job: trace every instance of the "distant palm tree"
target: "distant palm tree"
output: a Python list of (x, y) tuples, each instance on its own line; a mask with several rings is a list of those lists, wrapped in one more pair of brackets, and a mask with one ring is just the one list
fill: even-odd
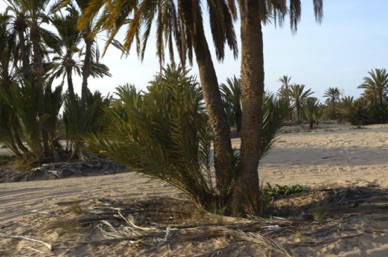
[(349, 122), (353, 125), (361, 125), (366, 123), (368, 119), (368, 114), (366, 102), (362, 97), (356, 100), (355, 100), (353, 96), (346, 96), (341, 98), (337, 105), (337, 112), (340, 119)]
[(56, 78), (62, 76), (64, 81), (65, 77), (67, 81), (68, 93), (70, 98), (75, 99), (75, 94), (73, 82), (73, 74), (81, 75), (82, 71), (82, 65), (78, 57), (81, 55), (81, 50), (79, 46), (82, 39), (81, 34), (76, 28), (76, 25), (78, 21), (78, 12), (73, 8), (67, 8), (68, 13), (65, 17), (62, 13), (56, 14), (51, 18), (53, 24), (57, 30), (60, 38), (62, 39), (64, 50), (64, 54), (55, 56), (52, 60), (53, 62), (53, 72), (52, 76)]
[(278, 83), (279, 82), (281, 83), (281, 87), (279, 91), (279, 94), (283, 97), (288, 98), (288, 92), (290, 85), (291, 77), (287, 75), (284, 75), (278, 79)]
[(340, 90), (336, 87), (329, 87), (325, 92), (323, 96), (327, 98), (327, 102), (331, 102), (330, 103), (332, 106), (332, 119), (335, 119), (336, 117), (336, 104), (340, 99), (341, 94)]
[[(289, 109), (290, 107), (290, 102), (289, 89), (290, 85), (291, 77), (287, 75), (284, 75), (278, 79), (279, 80), (277, 81), (281, 83), (281, 87), (278, 92), (278, 94), (285, 102)], [(290, 112), (290, 116), (289, 119), (292, 120), (292, 112)]]
[(227, 78), (226, 83), (226, 84), (223, 83), (219, 86), (221, 86), (221, 91), (226, 107), (226, 112), (230, 114), (231, 118), (230, 120), (231, 124), (236, 126), (236, 131), (239, 132), (241, 131), (241, 119), (242, 115), (241, 102), (241, 92), (240, 79), (239, 79), (235, 76), (232, 78)]
[(33, 91), (27, 90), (33, 94), (39, 94), (36, 103), (39, 107), (38, 117), (40, 126), (34, 126), (34, 129), (39, 129), (40, 131), (42, 146), (35, 145), (38, 152), (41, 147), (43, 155), (41, 156), (51, 158), (53, 155), (52, 147), (50, 147), (49, 134), (45, 117), (47, 115), (44, 94), (44, 88), (46, 84), (46, 74), (47, 70), (48, 52), (53, 51), (59, 53), (61, 52), (61, 45), (58, 37), (50, 31), (42, 27), (42, 24), (50, 22), (47, 12), (49, 0), (38, 0), (34, 1), (20, 0), (6, 0), (7, 6), (6, 13), (12, 20), (9, 27), (17, 39), (18, 51), (17, 58), (22, 64), (22, 73), (25, 87), (32, 87), (37, 89)]
[(306, 105), (305, 112), (306, 116), (309, 121), (309, 128), (312, 129), (314, 128), (314, 121), (316, 121), (318, 120), (320, 104), (318, 99), (314, 97), (308, 97), (306, 100)]
[(308, 97), (314, 93), (309, 89), (306, 91), (304, 91), (305, 85), (294, 84), (290, 86), (289, 93), (290, 97), (293, 102), (293, 105), (296, 111), (296, 124), (299, 124), (300, 122), (300, 116), (303, 104), (303, 101), (307, 99), (307, 97)]
[(8, 26), (11, 18), (10, 16), (4, 14), (0, 14), (0, 142), (4, 143), (16, 156), (22, 156), (21, 150), (24, 154), (30, 152), (23, 144), (20, 131), (20, 124), (16, 113), (12, 111), (12, 107), (7, 103), (6, 99), (12, 87), (17, 87), (18, 72), (15, 63), (17, 62), (16, 53), (17, 48), (15, 35), (11, 33), (11, 31)]
[[(89, 20), (85, 22), (83, 28), (78, 28), (80, 35), (84, 42), (84, 50), (83, 54), (84, 56), (81, 69), (82, 71), (81, 99), (81, 110), (80, 108), (81, 113), (85, 113), (87, 106), (87, 100), (89, 96), (88, 83), (90, 76), (95, 77), (102, 77), (106, 75), (110, 76), (109, 70), (105, 65), (99, 64), (99, 53), (96, 47), (96, 42), (94, 38), (99, 31), (95, 30), (95, 21), (94, 17)], [(79, 15), (84, 14), (88, 6), (91, 2), (91, 0), (60, 0), (54, 5), (53, 9), (56, 10), (65, 7), (72, 12), (76, 11), (77, 13), (74, 18), (76, 18), (75, 23), (79, 23)], [(100, 69), (99, 74), (94, 71)]]
[[(91, 60), (87, 61), (86, 54), (86, 47), (80, 47), (82, 46), (81, 42), (84, 41), (83, 32), (78, 30), (76, 27), (81, 14), (77, 8), (71, 4), (67, 4), (66, 7), (66, 17), (61, 12), (55, 15), (50, 19), (56, 28), (63, 43), (64, 50), (64, 54), (55, 56), (53, 60), (54, 73), (53, 76), (58, 77), (62, 76), (67, 78), (67, 82), (69, 94), (72, 99), (75, 99), (74, 87), (72, 78), (74, 73), (77, 75), (82, 75), (83, 79), (83, 84), (85, 87), (84, 75), (85, 63), (89, 62), (88, 67), (89, 71), (87, 73), (94, 78), (101, 78), (105, 76), (111, 76), (109, 69), (107, 66), (99, 62), (98, 52), (95, 44), (92, 44), (91, 51)], [(82, 88), (81, 91), (81, 105), (83, 104), (82, 95)], [(84, 100), (85, 104), (88, 100)], [(83, 96), (87, 98), (87, 95)]]
[(358, 88), (364, 89), (364, 94), (366, 98), (370, 100), (373, 105), (382, 107), (384, 103), (384, 95), (386, 95), (388, 91), (388, 74), (386, 70), (387, 69), (375, 69), (368, 72), (370, 76), (371, 77), (364, 77), (364, 81)]

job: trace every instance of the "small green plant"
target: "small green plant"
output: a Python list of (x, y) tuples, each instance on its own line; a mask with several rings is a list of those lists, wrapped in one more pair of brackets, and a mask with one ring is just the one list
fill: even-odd
[(267, 203), (272, 204), (275, 199), (275, 198), (283, 196), (290, 195), (306, 191), (306, 188), (298, 184), (296, 185), (289, 186), (287, 185), (281, 186), (277, 184), (275, 186), (271, 186), (268, 182), (267, 185), (267, 189), (265, 193), (265, 198)]
[(312, 213), (314, 221), (320, 222), (325, 220), (327, 218), (328, 212), (328, 208), (327, 206), (323, 204), (319, 204), (317, 203), (313, 208)]
[(82, 214), (84, 212), (79, 202), (74, 202), (69, 208), (70, 212), (71, 212), (78, 215)]
[(80, 226), (80, 224), (76, 221), (70, 220), (67, 220), (63, 221), (59, 221), (55, 222), (50, 226), (54, 229), (59, 229), (59, 231), (57, 231), (58, 235), (60, 236), (68, 232), (78, 229)]
[(351, 128), (354, 129), (367, 129), (367, 127), (360, 125), (356, 125), (358, 126)]
[(5, 154), (0, 154), (0, 166), (4, 166), (8, 165), (15, 160), (15, 156), (13, 156)]

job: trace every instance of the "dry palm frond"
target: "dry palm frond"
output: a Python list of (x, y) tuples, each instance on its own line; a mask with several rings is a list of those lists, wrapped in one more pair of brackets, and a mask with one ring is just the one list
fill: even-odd
[(5, 233), (0, 233), (0, 237), (7, 238), (17, 239), (30, 241), (35, 242), (42, 244), (47, 247), (51, 252), (52, 249), (52, 245), (43, 241), (29, 237), (29, 236), (12, 235), (3, 234)]

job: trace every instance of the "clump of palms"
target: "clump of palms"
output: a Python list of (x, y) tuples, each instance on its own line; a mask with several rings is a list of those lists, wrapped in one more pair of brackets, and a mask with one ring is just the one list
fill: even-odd
[[(117, 88), (117, 99), (113, 101), (110, 107), (105, 109), (107, 127), (100, 133), (93, 133), (86, 137), (88, 146), (95, 151), (105, 155), (112, 159), (137, 169), (138, 172), (166, 181), (187, 193), (195, 203), (207, 210), (223, 210), (229, 214), (232, 210), (231, 198), (239, 170), (239, 160), (237, 152), (232, 156), (230, 161), (233, 165), (225, 174), (227, 178), (221, 189), (216, 185), (213, 168), (214, 159), (211, 148), (212, 142), (212, 136), (208, 117), (205, 111), (201, 89), (194, 77), (187, 75), (187, 71), (181, 68), (166, 67), (150, 84), (147, 92), (138, 91), (134, 86), (127, 85)], [(266, 97), (264, 109), (265, 119), (263, 127), (265, 134), (260, 154), (262, 156), (267, 152), (284, 119), (285, 115), (279, 107), (279, 103), (273, 95)]]
[[(8, 7), (5, 12), (0, 14), (0, 52), (1, 56), (0, 63), (0, 120), (0, 141), (5, 143), (12, 152), (19, 158), (25, 159), (27, 163), (39, 164), (43, 162), (50, 162), (64, 159), (62, 148), (58, 141), (58, 124), (63, 103), (65, 103), (65, 117), (69, 120), (69, 110), (75, 111), (71, 117), (80, 116), (66, 123), (68, 135), (72, 141), (79, 140), (79, 134), (89, 130), (85, 128), (85, 124), (91, 124), (90, 120), (95, 118), (89, 111), (94, 108), (89, 100), (91, 94), (84, 84), (81, 99), (74, 93), (73, 75), (82, 75), (83, 81), (87, 81), (88, 76), (98, 77), (109, 76), (109, 69), (98, 61), (99, 53), (93, 42), (76, 28), (80, 12), (72, 5), (67, 6), (66, 12), (62, 13), (56, 8), (49, 8), (50, 1), (46, 0), (34, 1), (26, 1), (6, 0)], [(82, 40), (91, 41), (89, 55), (81, 49)], [(41, 25), (46, 23), (56, 29), (58, 34)], [(65, 77), (68, 90), (64, 95)], [(57, 82), (58, 77), (63, 77), (63, 81)], [(79, 128), (77, 136), (74, 128)], [(79, 104), (81, 108), (74, 107)], [(85, 106), (89, 101), (90, 106)], [(69, 108), (70, 102), (73, 107)]]
[(364, 97), (369, 100), (369, 104), (377, 106), (383, 106), (387, 101), (386, 97), (388, 93), (388, 74), (386, 69), (375, 69), (368, 72), (369, 77), (363, 77), (363, 83), (357, 88), (364, 89)]
[[(174, 69), (168, 66), (150, 82), (147, 93), (136, 90), (135, 86), (127, 85), (118, 87), (116, 95), (118, 99), (113, 102), (111, 107), (104, 109), (108, 126), (102, 133), (92, 134), (86, 139), (91, 149), (97, 150), (112, 159), (138, 169), (139, 172), (164, 180), (189, 194), (195, 202), (206, 208), (216, 205), (221, 207), (225, 205), (230, 194), (235, 174), (230, 171), (229, 178), (223, 186), (223, 195), (219, 195), (216, 190), (211, 172), (212, 161), (211, 156), (211, 134), (207, 116), (204, 110), (202, 92), (195, 78), (191, 76), (187, 76), (187, 72), (180, 68)], [(235, 156), (231, 156), (234, 166), (230, 169), (237, 173), (237, 160)]]
[(370, 123), (384, 123), (388, 121), (388, 103), (387, 99), (388, 91), (388, 74), (385, 69), (375, 69), (368, 72), (370, 77), (364, 77), (364, 82), (357, 88), (364, 89), (364, 92), (361, 98), (365, 99), (369, 112), (368, 116), (369, 116)]
[(361, 125), (367, 123), (368, 116), (368, 112), (367, 107), (365, 103), (362, 98), (355, 100), (354, 97), (348, 96), (344, 96), (346, 97), (341, 98), (340, 102), (337, 105), (337, 109), (338, 119), (340, 122), (347, 121), (351, 123), (353, 125)]

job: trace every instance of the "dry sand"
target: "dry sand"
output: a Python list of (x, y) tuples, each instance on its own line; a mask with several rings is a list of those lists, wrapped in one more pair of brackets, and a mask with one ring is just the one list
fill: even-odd
[[(134, 172), (114, 175), (56, 180), (0, 184), (0, 256), (216, 256), (254, 256), (258, 256), (260, 247), (253, 243), (231, 242), (232, 235), (228, 232), (223, 233), (227, 236), (204, 240), (193, 240), (180, 243), (171, 248), (161, 247), (142, 252), (127, 242), (113, 242), (101, 244), (79, 244), (80, 241), (88, 241), (91, 235), (98, 234), (96, 229), (92, 234), (89, 227), (88, 236), (77, 231), (74, 235), (63, 227), (61, 234), (52, 224), (65, 214), (65, 202), (79, 201), (86, 206), (92, 202), (108, 200), (123, 201), (127, 203), (162, 197), (173, 199), (184, 199), (185, 195), (161, 181), (152, 181), (148, 178)], [(311, 132), (302, 129), (299, 133), (293, 128), (285, 128), (268, 154), (261, 162), (259, 171), (261, 181), (265, 183), (284, 185), (298, 184), (315, 188), (358, 187), (373, 188), (385, 193), (388, 188), (388, 125), (374, 125), (361, 129), (353, 129), (349, 126), (339, 126), (322, 128)], [(388, 256), (388, 225), (387, 202), (380, 203), (384, 211), (377, 214), (372, 212), (361, 216), (348, 215), (346, 219), (339, 221), (333, 220), (323, 223), (305, 222), (298, 227), (293, 223), (284, 233), (276, 235), (266, 234), (282, 245), (291, 246), (290, 254), (297, 256), (370, 256), (379, 257)], [(50, 243), (54, 248), (50, 251), (40, 243), (25, 240), (2, 238), (6, 235), (23, 235)], [(226, 246), (235, 244), (234, 251), (227, 251)], [(238, 147), (238, 140), (234, 139), (233, 144)], [(284, 256), (279, 253), (271, 256)], [(262, 225), (256, 232), (262, 231)], [(319, 231), (327, 233), (322, 236)]]

